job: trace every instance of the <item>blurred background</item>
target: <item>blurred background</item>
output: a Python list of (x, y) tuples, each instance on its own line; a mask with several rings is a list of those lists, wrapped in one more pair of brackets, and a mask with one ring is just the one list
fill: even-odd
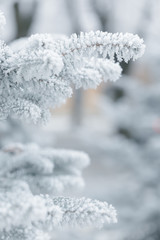
[[(144, 39), (146, 46), (145, 55), (138, 61), (127, 64), (122, 63), (123, 75), (116, 83), (103, 83), (95, 90), (77, 90), (65, 105), (55, 110), (51, 110), (54, 116), (45, 127), (33, 126), (11, 119), (0, 124), (0, 146), (13, 141), (28, 142), (38, 142), (39, 145), (60, 148), (68, 148), (86, 151), (91, 157), (91, 164), (84, 174), (86, 185), (84, 191), (67, 194), (78, 196), (84, 196), (94, 198), (112, 203), (116, 207), (118, 214), (118, 224), (106, 227), (99, 231), (90, 230), (77, 232), (69, 232), (65, 236), (65, 240), (73, 239), (100, 240), (160, 240), (160, 83), (159, 79), (160, 69), (160, 0), (0, 0), (0, 8), (5, 14), (7, 22), (2, 38), (9, 44), (13, 46), (16, 39), (20, 39), (19, 45), (23, 38), (35, 33), (47, 33), (67, 35), (74, 33), (78, 34), (82, 31), (99, 30), (111, 32), (130, 32), (138, 35)], [(58, 239), (64, 239), (63, 233), (58, 233)]]

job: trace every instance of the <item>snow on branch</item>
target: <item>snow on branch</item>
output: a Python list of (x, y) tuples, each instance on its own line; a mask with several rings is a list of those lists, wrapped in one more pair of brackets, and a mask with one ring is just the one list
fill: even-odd
[(31, 227), (33, 223), (38, 225), (41, 222), (45, 222), (47, 217), (48, 217), (48, 213), (49, 209), (53, 214), (53, 208), (54, 207), (54, 223), (58, 222), (62, 215), (61, 211), (59, 207), (54, 205), (55, 206), (52, 206), (52, 209), (48, 207), (45, 201), (42, 197), (37, 195), (33, 196), (29, 189), (28, 185), (24, 182), (20, 181), (1, 179), (0, 190), (0, 231), (6, 230), (7, 231), (12, 230), (10, 229), (22, 226), (20, 227)]
[(64, 190), (73, 188), (78, 187), (80, 188), (84, 186), (84, 182), (82, 176), (82, 170), (88, 166), (90, 161), (88, 155), (82, 152), (69, 150), (59, 150), (47, 148), (45, 149), (41, 149), (35, 144), (23, 145), (14, 143), (3, 148), (0, 152), (0, 178), (13, 179), (22, 180), (28, 183), (31, 189), (34, 194), (43, 193), (49, 193), (51, 194), (56, 193), (60, 193), (64, 192)]
[(18, 117), (20, 119), (26, 119), (35, 123), (48, 120), (49, 114), (49, 108), (64, 103), (67, 98), (71, 97), (73, 84), (77, 88), (83, 87), (84, 89), (89, 88), (94, 88), (102, 82), (107, 80), (116, 81), (120, 76), (121, 72), (121, 68), (118, 64), (114, 62), (114, 55), (118, 61), (124, 60), (127, 62), (131, 59), (135, 60), (143, 55), (145, 46), (144, 48), (143, 40), (136, 35), (130, 34), (114, 34), (98, 31), (96, 32), (82, 33), (78, 37), (75, 33), (69, 38), (59, 39), (47, 34), (36, 34), (30, 37), (23, 47), (15, 52), (2, 41), (0, 41), (0, 119), (4, 119), (11, 115)]
[(105, 202), (101, 202), (97, 200), (87, 199), (83, 197), (78, 199), (74, 198), (58, 197), (52, 199), (54, 205), (59, 206), (63, 213), (61, 224), (64, 225), (68, 225), (74, 227), (78, 226), (81, 227), (88, 227), (92, 226), (100, 228), (106, 223), (116, 223), (117, 221), (117, 216), (116, 211), (112, 205), (107, 205), (109, 204)]
[(0, 190), (0, 235), (1, 239), (10, 239), (9, 236), (18, 236), (13, 239), (19, 239), (18, 237), (23, 236), (21, 239), (29, 239), (24, 237), (25, 235), (28, 237), (32, 235), (33, 237), (41, 229), (43, 234), (48, 233), (54, 230), (58, 227), (82, 227), (80, 228), (96, 227), (101, 228), (104, 224), (111, 223), (117, 223), (116, 211), (112, 205), (108, 205), (108, 203), (90, 199), (82, 198), (77, 199), (73, 198), (57, 197), (52, 198), (47, 195), (32, 195), (26, 183), (21, 181), (9, 180), (1, 179)]
[(85, 89), (92, 88), (96, 88), (102, 81), (107, 82), (108, 80), (112, 81), (116, 81), (119, 77), (120, 79), (122, 69), (118, 63), (114, 63), (109, 60), (105, 59), (98, 59), (94, 58), (88, 59), (90, 58), (84, 58), (84, 66), (79, 69), (76, 70), (75, 73), (69, 76), (72, 82), (74, 83), (76, 89), (77, 88), (83, 87)]
[(92, 31), (88, 33), (83, 33), (82, 31), (79, 37), (75, 34), (71, 35), (70, 41), (65, 41), (61, 43), (61, 52), (63, 56), (72, 55), (82, 54), (92, 56), (96, 54), (99, 54), (105, 58), (107, 57), (112, 60), (115, 54), (119, 62), (123, 60), (127, 62), (131, 59), (135, 60), (142, 56), (144, 53), (145, 47), (142, 39), (139, 38), (138, 35), (134, 35), (129, 33), (124, 34), (120, 33), (116, 33), (114, 34), (106, 32), (98, 31), (94, 32)]

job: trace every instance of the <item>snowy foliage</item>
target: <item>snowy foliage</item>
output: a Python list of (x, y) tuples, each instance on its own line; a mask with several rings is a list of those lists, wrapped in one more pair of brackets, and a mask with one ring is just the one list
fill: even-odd
[(112, 223), (116, 222), (116, 212), (114, 208), (110, 205), (104, 202), (100, 202), (96, 200), (87, 199), (83, 198), (79, 199), (59, 197), (51, 198), (47, 195), (32, 195), (28, 187), (24, 182), (18, 181), (6, 181), (6, 179), (3, 179), (4, 182), (1, 182), (0, 203), (0, 213), (1, 211), (0, 220), (0, 233), (1, 239), (10, 239), (9, 237), (13, 237), (11, 239), (17, 239), (16, 236), (22, 237), (20, 239), (25, 239), (25, 234), (28, 238), (32, 234), (33, 236), (37, 234), (37, 230), (43, 230), (42, 234), (46, 234), (53, 230), (56, 227), (69, 226), (76, 227), (86, 227), (91, 226), (98, 227), (102, 227), (104, 223)]
[(17, 181), (13, 182), (6, 181), (5, 179), (1, 179), (0, 206), (1, 204), (0, 210), (1, 214), (0, 215), (1, 220), (0, 223), (0, 228), (1, 232), (4, 229), (9, 230), (13, 227), (22, 226), (26, 226), (30, 225), (33, 221), (40, 221), (44, 219), (46, 214), (44, 210), (45, 206), (44, 202), (40, 197), (36, 196), (34, 197), (30, 192), (28, 186)]
[(84, 183), (81, 173), (82, 169), (88, 166), (89, 162), (89, 158), (88, 155), (82, 152), (67, 150), (57, 150), (48, 148), (44, 149), (39, 148), (36, 144), (25, 145), (19, 144), (13, 144), (3, 148), (3, 149), (0, 153), (0, 164), (1, 168), (0, 175), (1, 178), (23, 180), (28, 183), (33, 193), (51, 193), (49, 194), (61, 193), (68, 189), (82, 187)]
[(74, 227), (76, 226), (83, 227), (88, 226), (101, 227), (106, 223), (116, 223), (117, 221), (116, 212), (112, 205), (109, 205), (105, 202), (101, 202), (97, 200), (94, 200), (82, 198), (78, 199), (74, 198), (69, 198), (60, 197), (53, 199), (53, 202), (57, 207), (58, 205), (63, 212), (63, 217), (62, 224), (66, 224), (67, 222), (70, 226)]
[[(81, 170), (89, 164), (89, 157), (86, 153), (67, 150), (41, 149), (35, 144), (26, 145), (18, 144), (13, 144), (3, 148), (0, 153), (0, 164), (1, 168), (0, 179), (0, 206), (1, 218), (6, 220), (4, 221), (0, 221), (1, 236), (4, 236), (4, 239), (8, 239), (12, 235), (13, 239), (19, 238), (28, 239), (29, 236), (34, 236), (36, 240), (37, 231), (43, 229), (43, 234), (46, 234), (53, 230), (55, 226), (60, 227), (65, 226), (90, 227), (88, 226), (101, 227), (106, 223), (116, 222), (116, 212), (114, 208), (106, 203), (84, 198), (79, 199), (59, 197), (52, 197), (50, 196), (58, 192), (64, 192), (67, 188), (69, 189), (74, 186), (78, 187), (83, 185), (83, 180), (81, 176)], [(34, 194), (48, 193), (51, 195), (36, 195)]]
[(119, 62), (123, 60), (127, 62), (131, 59), (135, 60), (143, 55), (144, 51), (144, 47), (143, 40), (136, 35), (128, 34), (114, 34), (98, 31), (96, 32), (82, 33), (78, 37), (75, 33), (69, 38), (62, 40), (55, 40), (52, 35), (42, 34), (37, 34), (30, 37), (24, 47), (15, 53), (2, 41), (0, 43), (0, 48), (1, 56), (0, 60), (1, 64), (0, 75), (1, 81), (0, 92), (1, 96), (0, 113), (0, 118), (4, 119), (11, 115), (16, 115), (19, 119), (23, 118), (28, 119), (36, 123), (40, 121), (47, 121), (49, 114), (48, 107), (54, 107), (58, 104), (63, 103), (72, 93), (71, 85), (74, 84), (76, 88), (82, 87), (86, 89), (87, 88), (95, 87), (102, 81), (110, 80), (113, 81), (117, 80), (120, 76), (121, 70), (117, 63), (114, 63), (114, 55)]

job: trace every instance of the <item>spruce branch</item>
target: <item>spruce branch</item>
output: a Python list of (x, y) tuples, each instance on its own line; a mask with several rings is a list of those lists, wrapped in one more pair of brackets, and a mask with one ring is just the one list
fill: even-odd
[(23, 46), (16, 51), (13, 50), (0, 40), (0, 94), (1, 98), (0, 103), (0, 120), (12, 115), (16, 116), (21, 119), (27, 119), (35, 123), (48, 120), (49, 115), (48, 108), (64, 103), (67, 98), (71, 97), (72, 93), (72, 84), (77, 88), (83, 87), (85, 89), (90, 88), (94, 88), (99, 85), (102, 81), (115, 81), (120, 77), (121, 69), (118, 63), (114, 63), (114, 56), (119, 61), (123, 60), (127, 62), (131, 59), (135, 60), (143, 55), (145, 47), (142, 40), (137, 35), (116, 33), (114, 34), (99, 31), (95, 32), (86, 33), (82, 33), (78, 37), (75, 33), (69, 38), (55, 38), (51, 35), (47, 34), (36, 34), (30, 37)]
[(58, 197), (52, 199), (54, 205), (59, 206), (63, 213), (61, 224), (64, 225), (68, 225), (74, 227), (78, 226), (81, 227), (86, 227), (92, 226), (100, 228), (106, 223), (116, 223), (117, 221), (117, 216), (116, 211), (112, 205), (107, 205), (109, 204), (105, 202), (101, 202), (97, 200), (86, 199), (85, 197), (77, 199), (75, 198)]
[(24, 181), (29, 184), (32, 193), (37, 194), (43, 193), (45, 194), (49, 193), (52, 195), (56, 193), (61, 193), (68, 189), (75, 188), (80, 188), (84, 186), (84, 182), (82, 176), (82, 170), (88, 166), (90, 162), (88, 155), (83, 152), (70, 150), (59, 150), (48, 148), (42, 149), (35, 144), (24, 145), (16, 143), (5, 146), (0, 152), (0, 178), (13, 179)]
[(106, 59), (97, 59), (92, 57), (91, 59), (87, 58), (84, 59), (84, 62), (83, 67), (77, 69), (74, 74), (70, 75), (70, 79), (73, 83), (77, 89), (81, 87), (82, 87), (85, 89), (92, 88), (96, 88), (103, 80), (103, 82), (107, 82), (109, 80), (114, 82), (115, 81), (119, 78), (120, 78), (122, 69), (118, 63), (114, 63)]
[(138, 35), (134, 35), (129, 33), (124, 34), (120, 33), (116, 33), (114, 34), (106, 32), (98, 31), (94, 32), (92, 31), (88, 33), (83, 33), (82, 31), (79, 37), (75, 34), (71, 35), (70, 40), (70, 41), (65, 40), (61, 42), (61, 52), (64, 57), (70, 55), (82, 54), (92, 56), (96, 54), (100, 54), (103, 58), (109, 57), (107, 58), (113, 59), (113, 58), (115, 54), (119, 62), (123, 60), (127, 62), (131, 59), (135, 60), (142, 56), (144, 52), (145, 48), (143, 41), (143, 39), (138, 38)]
[(112, 205), (108, 205), (108, 203), (84, 198), (74, 199), (76, 198), (56, 197), (52, 198), (47, 195), (32, 195), (26, 183), (21, 181), (4, 181), (4, 179), (1, 179), (0, 190), (0, 232), (0, 236), (4, 235), (6, 240), (11, 233), (16, 234), (20, 233), (25, 235), (29, 229), (28, 236), (31, 232), (33, 234), (39, 230), (44, 230), (44, 234), (46, 232), (54, 231), (55, 227), (79, 227), (83, 228), (90, 227), (97, 227), (99, 228), (108, 223), (116, 223), (117, 221), (116, 211)]

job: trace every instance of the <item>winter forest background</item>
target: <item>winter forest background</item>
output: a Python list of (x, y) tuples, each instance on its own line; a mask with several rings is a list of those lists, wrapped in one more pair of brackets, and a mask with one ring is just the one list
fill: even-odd
[[(93, 228), (81, 229), (54, 230), (52, 239), (79, 240), (160, 240), (160, 234), (160, 128), (160, 23), (160, 0), (0, 0), (0, 10), (4, 13), (7, 23), (3, 31), (2, 38), (14, 49), (19, 49), (27, 37), (36, 33), (50, 33), (63, 39), (65, 35), (69, 36), (74, 33), (86, 32), (100, 30), (114, 33), (118, 32), (138, 34), (144, 40), (146, 47), (144, 56), (135, 62), (131, 61), (127, 64), (122, 61), (123, 74), (117, 82), (102, 83), (97, 89), (84, 91), (80, 89), (74, 91), (73, 97), (67, 100), (66, 104), (56, 109), (51, 109), (52, 117), (45, 126), (39, 126), (10, 118), (6, 121), (0, 121), (0, 147), (9, 146), (14, 143), (24, 144), (22, 148), (28, 151), (40, 154), (35, 146), (26, 145), (36, 142), (40, 147), (56, 149), (60, 148), (77, 150), (86, 152), (91, 158), (90, 166), (87, 162), (79, 168), (87, 167), (83, 172), (84, 183), (80, 176), (77, 181), (76, 175), (72, 188), (67, 188), (64, 184), (56, 185), (54, 195), (59, 195), (79, 197), (84, 196), (113, 204), (117, 211), (119, 223), (107, 225), (99, 230)], [(20, 145), (16, 145), (18, 150)], [(0, 156), (3, 157), (2, 150)], [(79, 185), (81, 190), (77, 189)]]

